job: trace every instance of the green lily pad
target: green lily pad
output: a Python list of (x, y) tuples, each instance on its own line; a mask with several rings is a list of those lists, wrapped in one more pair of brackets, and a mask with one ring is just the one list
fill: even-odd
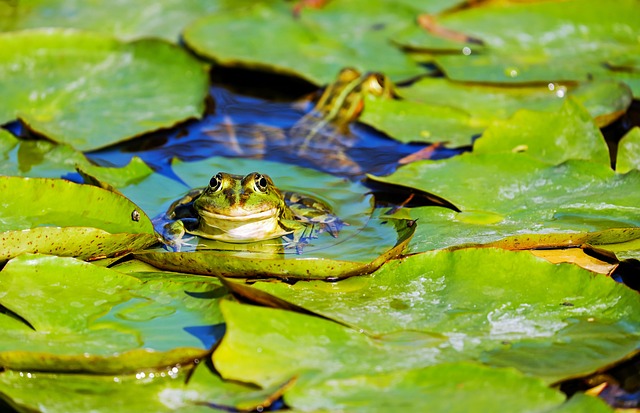
[(138, 0), (133, 4), (126, 2), (89, 2), (78, 0), (32, 0), (28, 2), (6, 2), (4, 13), (0, 5), (0, 28), (4, 31), (10, 31), (46, 27), (76, 28), (110, 34), (123, 39), (130, 39), (144, 37), (157, 37), (176, 42), (183, 28), (191, 21), (202, 16), (239, 3), (243, 5), (251, 4), (251, 1), (197, 0), (165, 0), (161, 3), (148, 0)]
[(640, 169), (640, 127), (636, 126), (621, 139), (618, 145), (618, 149), (616, 165), (616, 171), (619, 173), (626, 173), (632, 170), (636, 169), (636, 170)]
[(427, 207), (411, 209), (411, 217), (418, 220), (417, 230), (409, 249), (414, 252), (451, 247), (494, 243), (505, 238), (498, 246), (515, 249), (561, 246), (575, 246), (587, 242), (597, 245), (620, 243), (640, 238), (640, 195), (637, 190), (640, 185), (640, 171), (635, 170), (623, 175), (617, 174), (606, 165), (589, 161), (574, 160), (553, 166), (519, 153), (501, 153), (497, 154), (468, 154), (441, 161), (421, 161), (404, 166), (388, 177), (369, 177), (376, 181), (431, 192), (451, 202), (460, 208), (460, 213), (440, 208)]
[(28, 178), (0, 176), (0, 238), (2, 242), (0, 253), (0, 260), (4, 261), (25, 252), (36, 252), (78, 257), (86, 259), (123, 253), (147, 247), (157, 242), (151, 221), (135, 204), (120, 195), (93, 186), (76, 184), (68, 181), (42, 178)]
[(258, 4), (252, 8), (220, 12), (197, 21), (185, 30), (184, 39), (188, 46), (198, 54), (214, 60), (222, 65), (247, 67), (298, 76), (317, 84), (330, 83), (341, 68), (350, 66), (362, 71), (381, 71), (395, 80), (411, 78), (425, 72), (406, 55), (387, 40), (390, 34), (414, 20), (415, 8), (389, 1), (369, 2), (354, 0), (346, 2), (331, 2), (320, 10), (305, 9), (298, 18), (294, 17), (290, 6)]
[(589, 160), (606, 165), (610, 163), (608, 147), (599, 129), (589, 114), (580, 103), (572, 99), (568, 99), (560, 109), (553, 114), (526, 110), (519, 111), (509, 120), (497, 122), (486, 129), (481, 138), (474, 142), (473, 150), (476, 154), (507, 152), (524, 152), (533, 157), (548, 163), (559, 164), (570, 159), (582, 159)]
[[(367, 96), (365, 109), (359, 120), (386, 133), (394, 139), (404, 142), (446, 142), (447, 146), (456, 147), (470, 145), (473, 136), (481, 133), (488, 127), (501, 128), (500, 120), (509, 118), (520, 109), (529, 109), (544, 112), (538, 116), (544, 120), (525, 126), (536, 131), (543, 125), (550, 123), (566, 123), (565, 134), (570, 129), (568, 125), (588, 127), (591, 135), (597, 133), (586, 119), (594, 116), (599, 127), (609, 124), (625, 112), (633, 98), (630, 90), (625, 84), (612, 81), (586, 82), (576, 86), (566, 86), (552, 83), (544, 86), (505, 86), (461, 83), (452, 82), (444, 78), (424, 78), (409, 86), (396, 88), (403, 100)], [(585, 114), (583, 109), (570, 111), (566, 102), (568, 96), (586, 104), (589, 112)], [(564, 101), (565, 103), (563, 114), (570, 116), (567, 121), (553, 119), (558, 117)], [(547, 129), (540, 133), (551, 134)]]
[[(606, 78), (612, 71), (606, 68), (605, 63), (617, 60), (620, 56), (637, 55), (639, 50), (637, 39), (640, 10), (634, 0), (623, 0), (611, 3), (594, 0), (572, 0), (574, 1), (509, 4), (505, 3), (487, 3), (479, 7), (472, 7), (438, 17), (437, 23), (447, 29), (462, 33), (483, 41), (486, 47), (478, 52), (450, 54), (437, 57), (436, 62), (444, 71), (449, 78), (462, 81), (519, 83), (565, 81), (584, 81), (595, 75), (599, 78)], [(440, 49), (442, 40), (425, 32), (423, 47), (427, 49)]]
[(205, 355), (216, 340), (214, 325), (222, 323), (217, 300), (226, 290), (214, 279), (178, 283), (163, 279), (142, 281), (136, 278), (71, 258), (25, 254), (8, 262), (0, 274), (0, 304), (12, 313), (0, 315), (4, 335), (0, 340), (0, 364), (6, 368), (17, 370), (56, 371), (83, 371), (111, 374), (189, 363)]
[(0, 124), (19, 119), (31, 129), (59, 143), (66, 143), (79, 150), (86, 151), (104, 147), (157, 129), (170, 127), (183, 120), (200, 116), (204, 109), (204, 100), (208, 92), (208, 77), (205, 66), (177, 46), (157, 40), (146, 39), (130, 43), (123, 43), (102, 35), (65, 30), (48, 29), (0, 34), (0, 76), (3, 80), (4, 98), (0, 107)]
[(162, 413), (167, 412), (211, 412), (213, 406), (230, 409), (235, 408), (247, 411), (268, 407), (281, 391), (278, 387), (261, 390), (239, 383), (223, 382), (206, 363), (199, 363), (191, 375), (192, 366), (174, 367), (165, 370), (115, 376), (6, 371), (0, 374), (0, 392), (9, 403), (21, 411), (41, 411), (66, 413), (71, 412), (105, 412), (112, 413), (121, 412), (142, 411)]
[[(301, 255), (292, 249), (284, 250), (280, 239), (263, 243), (235, 244), (217, 242), (197, 237), (190, 242), (191, 246), (183, 247), (182, 252), (170, 253), (160, 248), (135, 254), (138, 259), (165, 270), (237, 277), (274, 276), (284, 278), (339, 278), (372, 271), (388, 259), (401, 253), (416, 228), (407, 221), (389, 222), (374, 215), (372, 201), (367, 188), (360, 184), (309, 169), (267, 161), (240, 159), (212, 158), (197, 162), (174, 162), (173, 171), (190, 187), (200, 187), (208, 184), (211, 177), (220, 171), (242, 175), (255, 171), (268, 174), (280, 189), (305, 193), (324, 201), (333, 208), (333, 213), (349, 225), (342, 228), (336, 239), (325, 232), (305, 246)], [(162, 191), (154, 193), (143, 188), (145, 180), (135, 187), (122, 188), (123, 193), (135, 200), (145, 194), (156, 198), (154, 213), (163, 215), (170, 203), (184, 195), (190, 188), (181, 187), (179, 192)], [(160, 226), (157, 232), (163, 232)], [(152, 189), (157, 190), (154, 184)]]
[(549, 112), (553, 113), (561, 108), (564, 103), (570, 96), (582, 103), (596, 121), (599, 127), (605, 126), (625, 112), (633, 99), (632, 93), (624, 83), (604, 80), (584, 82), (576, 84), (569, 83), (565, 84), (551, 83), (544, 85), (507, 85), (457, 82), (442, 78), (423, 78), (409, 86), (396, 89), (402, 98), (414, 102), (456, 108), (472, 115), (475, 124), (488, 126), (496, 120), (509, 118), (517, 111), (523, 109)]
[(380, 374), (328, 380), (316, 386), (305, 388), (294, 387), (285, 397), (286, 403), (301, 412), (331, 411), (368, 412), (399, 411), (458, 412), (487, 412), (491, 411), (530, 412), (543, 412), (560, 405), (564, 399), (563, 393), (549, 388), (539, 380), (525, 376), (511, 369), (496, 369), (468, 363), (456, 363)]
[[(253, 287), (299, 307), (341, 324), (330, 326), (327, 321), (297, 314), (289, 317), (272, 313), (273, 321), (266, 322), (258, 310), (234, 310), (233, 315), (225, 302), (221, 310), (228, 325), (227, 335), (214, 355), (216, 366), (224, 377), (263, 383), (282, 374), (298, 375), (311, 368), (319, 374), (354, 375), (394, 370), (413, 362), (414, 367), (464, 360), (482, 361), (488, 364), (513, 367), (551, 382), (592, 372), (624, 358), (640, 346), (640, 302), (636, 292), (607, 278), (570, 264), (552, 264), (529, 253), (484, 248), (425, 253), (391, 261), (369, 276), (352, 278), (329, 284), (313, 281), (300, 281), (294, 284), (256, 282)], [(390, 352), (384, 362), (376, 359), (383, 350)], [(260, 340), (256, 335), (267, 332), (270, 340)], [(362, 346), (360, 356), (350, 346)], [(279, 340), (289, 340), (288, 346)]]

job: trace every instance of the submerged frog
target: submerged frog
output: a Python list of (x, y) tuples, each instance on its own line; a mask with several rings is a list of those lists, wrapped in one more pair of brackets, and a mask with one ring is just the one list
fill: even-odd
[(331, 208), (320, 200), (294, 192), (280, 192), (268, 175), (254, 172), (244, 176), (221, 172), (212, 177), (207, 187), (194, 189), (181, 199), (173, 203), (167, 212), (167, 218), (173, 221), (165, 225), (164, 237), (165, 243), (177, 251), (189, 240), (184, 238), (185, 233), (221, 241), (235, 243), (247, 243), (284, 237), (286, 247), (295, 247), (298, 254), (310, 239), (325, 231), (336, 237), (344, 223), (332, 213)]
[(349, 129), (349, 125), (358, 119), (364, 108), (364, 103), (366, 95), (393, 97), (392, 83), (383, 74), (370, 72), (363, 74), (352, 68), (344, 68), (339, 74), (335, 82), (327, 86), (312, 110), (300, 119), (288, 132), (289, 141), (297, 150), (298, 155), (320, 165), (325, 165), (328, 169), (352, 173), (361, 173), (361, 167), (347, 155), (346, 150), (353, 145), (354, 141)]
[(356, 138), (350, 132), (349, 125), (358, 119), (364, 108), (364, 102), (367, 95), (381, 96), (390, 98), (394, 96), (392, 83), (382, 74), (373, 72), (362, 74), (353, 68), (345, 68), (340, 72), (335, 81), (326, 87), (312, 109), (287, 130), (262, 125), (245, 128), (227, 124), (225, 128), (209, 130), (209, 136), (224, 143), (231, 155), (258, 157), (266, 155), (271, 148), (283, 155), (297, 159), (302, 158), (322, 169), (335, 173), (358, 174), (362, 172), (361, 167), (348, 155), (347, 150), (354, 145)]

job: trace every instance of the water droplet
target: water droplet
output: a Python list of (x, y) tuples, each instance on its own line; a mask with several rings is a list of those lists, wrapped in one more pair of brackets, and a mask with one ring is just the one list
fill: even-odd
[(555, 85), (554, 83), (550, 83), (548, 84), (548, 88), (550, 91), (554, 91), (555, 89)]
[(564, 86), (560, 86), (556, 88), (556, 96), (559, 98), (563, 98), (566, 96), (567, 88)]
[(468, 56), (470, 55), (472, 51), (471, 50), (469, 47), (465, 46), (464, 48), (463, 46), (462, 53), (463, 55)]
[(518, 76), (519, 74), (519, 72), (517, 68), (511, 67), (509, 67), (505, 69), (505, 74), (509, 77), (514, 78)]

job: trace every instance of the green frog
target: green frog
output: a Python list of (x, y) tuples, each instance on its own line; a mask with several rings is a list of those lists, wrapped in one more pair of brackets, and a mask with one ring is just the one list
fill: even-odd
[(165, 225), (163, 237), (167, 245), (177, 251), (191, 238), (185, 238), (185, 233), (216, 240), (233, 243), (247, 243), (284, 237), (285, 247), (295, 247), (299, 254), (310, 238), (314, 238), (325, 231), (335, 237), (344, 224), (323, 201), (295, 192), (283, 192), (278, 189), (268, 175), (255, 172), (242, 176), (220, 172), (212, 177), (207, 187), (194, 189), (185, 196), (172, 204), (165, 217), (172, 222)]

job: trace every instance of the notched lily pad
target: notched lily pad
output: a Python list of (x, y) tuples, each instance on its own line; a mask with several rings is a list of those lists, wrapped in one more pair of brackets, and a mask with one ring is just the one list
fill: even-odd
[[(167, 270), (228, 277), (257, 278), (274, 277), (288, 280), (303, 279), (312, 279), (335, 280), (372, 272), (386, 261), (403, 253), (415, 231), (416, 224), (408, 219), (386, 224), (386, 227), (395, 226), (397, 228), (385, 228), (380, 219), (370, 221), (368, 225), (376, 226), (375, 233), (365, 229), (360, 233), (329, 250), (311, 252), (310, 257), (283, 254), (277, 250), (273, 253), (250, 250), (251, 246), (241, 246), (238, 253), (230, 250), (222, 251), (178, 252), (142, 251), (134, 254), (137, 259)], [(372, 247), (373, 251), (364, 251), (360, 248), (350, 248), (349, 243), (365, 242), (372, 245), (374, 240), (388, 242), (393, 238), (395, 242), (390, 249), (387, 245)], [(369, 262), (362, 260), (374, 256)], [(388, 235), (381, 236), (381, 230)], [(328, 258), (335, 255), (340, 258)], [(348, 261), (349, 256), (355, 257)]]
[[(414, 19), (415, 8), (384, 1), (374, 3), (358, 1), (329, 3), (320, 10), (305, 9), (298, 18), (294, 17), (290, 6), (257, 4), (250, 8), (217, 13), (200, 19), (186, 29), (184, 33), (185, 43), (197, 53), (226, 66), (241, 66), (300, 76), (316, 84), (325, 84), (331, 81), (334, 74), (344, 67), (353, 67), (362, 71), (381, 71), (396, 80), (412, 78), (425, 72), (406, 55), (388, 41), (388, 36), (395, 30), (408, 24)], [(237, 35), (227, 36), (230, 30)]]
[(86, 151), (104, 147), (157, 129), (169, 127), (187, 119), (201, 116), (208, 91), (208, 77), (205, 66), (177, 46), (158, 40), (146, 39), (128, 43), (119, 42), (113, 38), (93, 33), (68, 30), (45, 29), (0, 34), (0, 76), (4, 93), (0, 111), (0, 124), (19, 119), (31, 129), (59, 143), (66, 143), (79, 150)]
[(21, 370), (52, 371), (84, 371), (108, 374), (125, 372), (191, 363), (194, 359), (203, 357), (220, 337), (223, 330), (215, 328), (223, 322), (218, 309), (218, 301), (211, 293), (225, 288), (215, 279), (174, 282), (164, 279), (142, 281), (137, 278), (71, 258), (24, 254), (7, 263), (0, 275), (0, 304), (11, 312), (0, 314), (3, 335), (0, 339), (0, 364), (6, 368)]
[(144, 248), (157, 242), (151, 221), (141, 209), (124, 197), (106, 190), (87, 185), (82, 185), (63, 180), (42, 178), (28, 178), (0, 176), (0, 237), (2, 244), (0, 251), (0, 260), (4, 261), (25, 252), (36, 252), (78, 257), (84, 259), (113, 255)]
[[(328, 373), (333, 367), (332, 347), (341, 348), (337, 343), (326, 344), (325, 337), (337, 338), (337, 331), (348, 325), (353, 332), (364, 333), (376, 346), (375, 352), (362, 342), (362, 355), (356, 356), (335, 375), (378, 372), (395, 363), (399, 368), (405, 360), (415, 360), (414, 367), (463, 360), (482, 361), (491, 365), (510, 366), (552, 382), (577, 375), (590, 373), (633, 354), (640, 343), (640, 303), (636, 292), (608, 278), (569, 264), (556, 265), (535, 257), (529, 253), (482, 248), (418, 254), (390, 261), (369, 276), (356, 277), (330, 284), (317, 281), (299, 281), (294, 284), (259, 281), (244, 289), (256, 289), (307, 311), (338, 322), (332, 329), (336, 335), (328, 333), (329, 327), (319, 327), (328, 321), (300, 314), (288, 316), (284, 311), (272, 322), (281, 337), (295, 337), (298, 345), (315, 342), (314, 361), (290, 363), (280, 361), (277, 371), (288, 370), (289, 374), (301, 374), (304, 368), (319, 362), (316, 358), (323, 354), (331, 368), (316, 367), (320, 376)], [(256, 363), (248, 368), (245, 378), (257, 378), (274, 370), (275, 360), (286, 355), (295, 345), (284, 346), (276, 341), (255, 340), (252, 335), (271, 330), (270, 325), (248, 318), (243, 322), (242, 312), (231, 314), (223, 308), (229, 334), (213, 357), (222, 374), (233, 371), (233, 377), (239, 379), (242, 366), (233, 365), (231, 361), (241, 357), (244, 364)], [(383, 349), (398, 351), (377, 368), (365, 366)], [(280, 324), (289, 316), (292, 324)], [(270, 364), (265, 361), (274, 356)]]
[(640, 186), (640, 171), (635, 170), (623, 175), (617, 174), (604, 164), (590, 161), (572, 160), (553, 167), (523, 154), (513, 153), (495, 154), (468, 154), (441, 161), (423, 161), (404, 166), (388, 177), (369, 177), (377, 181), (432, 192), (456, 204), (463, 212), (457, 213), (439, 208), (416, 208), (411, 211), (411, 217), (420, 223), (410, 248), (414, 252), (443, 248), (486, 244), (515, 249), (578, 246), (585, 242), (605, 248), (607, 244), (622, 243), (640, 238), (640, 195), (636, 189)]

